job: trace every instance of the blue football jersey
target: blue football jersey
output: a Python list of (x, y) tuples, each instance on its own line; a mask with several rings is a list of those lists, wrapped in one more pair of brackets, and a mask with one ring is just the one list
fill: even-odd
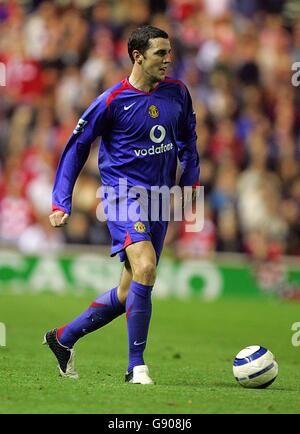
[(149, 190), (154, 186), (164, 186), (172, 187), (175, 182), (178, 157), (182, 167), (182, 173), (180, 181), (181, 186), (190, 186), (198, 182), (199, 176), (199, 158), (196, 148), (196, 119), (190, 95), (186, 87), (181, 81), (169, 78), (161, 82), (149, 93), (140, 91), (132, 86), (127, 79), (122, 80), (99, 96), (82, 115), (67, 144), (62, 155), (58, 166), (53, 189), (53, 209), (60, 209), (70, 214), (73, 188), (79, 174), (88, 157), (91, 145), (97, 137), (102, 137), (99, 149), (99, 169), (103, 185), (115, 187), (119, 185), (119, 178), (126, 178), (128, 187), (135, 186), (141, 186)]

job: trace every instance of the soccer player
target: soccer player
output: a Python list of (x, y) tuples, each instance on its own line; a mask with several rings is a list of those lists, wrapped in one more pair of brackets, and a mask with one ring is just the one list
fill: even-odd
[[(52, 226), (59, 227), (66, 224), (71, 212), (72, 191), (76, 180), (88, 157), (91, 144), (98, 137), (102, 137), (99, 152), (99, 167), (103, 186), (116, 187), (120, 180), (125, 178), (128, 188), (139, 186), (149, 192), (153, 186), (166, 186), (170, 188), (174, 185), (178, 158), (181, 164), (182, 174), (179, 183), (180, 187), (197, 185), (199, 177), (199, 159), (196, 149), (195, 116), (190, 95), (186, 87), (181, 81), (166, 77), (166, 70), (171, 61), (171, 48), (167, 32), (151, 26), (144, 26), (133, 31), (128, 40), (128, 50), (133, 66), (130, 76), (110, 88), (98, 97), (83, 114), (68, 142), (59, 162), (53, 189), (53, 213), (49, 216)], [(125, 312), (127, 320), (129, 357), (125, 381), (138, 384), (153, 384), (143, 357), (147, 339), (152, 307), (151, 294), (155, 280), (156, 270), (169, 222), (161, 220), (123, 218), (116, 221), (108, 216), (108, 226), (112, 240), (111, 256), (118, 254), (124, 265), (119, 285), (101, 295), (80, 315), (68, 324), (46, 332), (44, 339), (58, 360), (60, 374), (64, 377), (78, 378), (74, 363), (74, 345), (79, 338), (102, 327)], [(117, 197), (117, 206), (124, 202), (122, 197)]]

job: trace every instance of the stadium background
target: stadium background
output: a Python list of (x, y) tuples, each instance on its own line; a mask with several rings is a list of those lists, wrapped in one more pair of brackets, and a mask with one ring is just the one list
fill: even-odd
[[(145, 22), (155, 25), (169, 32), (173, 50), (173, 64), (168, 74), (184, 81), (191, 92), (197, 117), (198, 148), (201, 160), (201, 184), (205, 189), (205, 226), (200, 233), (186, 234), (183, 224), (171, 222), (158, 275), (154, 296), (167, 299), (157, 301), (152, 329), (171, 347), (172, 356), (154, 340), (154, 357), (166, 359), (171, 373), (164, 384), (174, 384), (168, 404), (158, 404), (164, 392), (139, 398), (153, 403), (148, 411), (177, 412), (219, 411), (219, 393), (229, 405), (233, 393), (232, 410), (243, 411), (244, 396), (231, 389), (232, 376), (224, 367), (241, 347), (258, 342), (259, 338), (279, 355), (286, 368), (280, 399), (266, 409), (263, 396), (247, 396), (248, 409), (253, 412), (293, 411), (297, 388), (294, 369), (299, 360), (290, 342), (292, 324), (299, 319), (295, 303), (269, 305), (266, 294), (278, 300), (299, 298), (300, 213), (299, 88), (292, 85), (292, 64), (300, 60), (300, 6), (297, 0), (110, 0), (4, 1), (0, 2), (0, 63), (6, 67), (6, 86), (0, 86), (0, 321), (8, 325), (8, 353), (0, 353), (2, 364), (10, 374), (2, 411), (24, 410), (24, 400), (28, 402), (27, 411), (76, 411), (74, 402), (69, 405), (56, 382), (44, 386), (41, 366), (35, 367), (36, 376), (32, 375), (31, 362), (41, 360), (50, 373), (54, 363), (36, 349), (41, 333), (55, 322), (59, 324), (81, 311), (94, 292), (102, 292), (115, 285), (120, 268), (118, 260), (109, 258), (110, 237), (105, 224), (96, 219), (99, 181), (96, 143), (75, 187), (72, 217), (64, 230), (54, 230), (49, 224), (52, 185), (56, 166), (66, 142), (81, 114), (97, 95), (127, 75), (131, 68), (126, 41), (131, 30)], [(88, 336), (85, 343), (94, 364), (118, 375), (123, 366), (115, 359), (104, 330), (102, 338), (107, 345), (107, 355), (100, 354)], [(172, 404), (181, 390), (185, 398), (186, 390), (176, 383), (178, 364), (185, 362), (183, 355), (196, 363), (182, 366), (191, 398), (178, 407)], [(96, 409), (90, 387), (86, 393), (82, 382), (79, 389), (71, 389), (70, 395), (81, 400), (76, 409)], [(216, 370), (227, 373), (228, 390), (222, 383), (210, 382)], [(38, 400), (30, 385), (40, 381), (44, 397)], [(115, 339), (125, 339), (125, 330), (112, 326)], [(221, 297), (222, 304), (202, 303), (203, 298), (213, 300)], [(89, 359), (80, 361), (93, 378)], [(108, 407), (103, 403), (102, 411), (120, 411), (120, 406)], [(178, 305), (171, 295), (186, 299), (186, 304)], [(29, 292), (42, 293), (41, 298), (26, 298)], [(128, 402), (123, 411), (140, 411)], [(13, 369), (12, 355), (18, 362), (19, 375)], [(85, 301), (73, 299), (72, 294), (83, 295)], [(201, 405), (196, 391), (204, 392)], [(61, 294), (58, 300), (47, 293)], [(108, 391), (111, 384), (102, 378)], [(219, 332), (218, 321), (222, 324), (223, 334)], [(10, 298), (10, 294), (21, 294), (16, 298)], [(183, 329), (174, 330), (181, 322)], [(10, 397), (15, 390), (15, 403)], [(177, 339), (182, 339), (178, 350)]]
[[(197, 115), (198, 148), (201, 159), (201, 183), (205, 189), (205, 226), (200, 233), (190, 235), (184, 231), (184, 224), (171, 222), (164, 251), (179, 260), (216, 261), (220, 258), (216, 253), (228, 252), (247, 255), (253, 265), (252, 270), (260, 287), (269, 292), (295, 292), (286, 281), (288, 271), (282, 260), (284, 255), (300, 256), (299, 91), (291, 85), (292, 64), (300, 59), (300, 30), (299, 7), (296, 1), (271, 0), (267, 1), (247, 0), (91, 1), (0, 1), (0, 61), (6, 65), (6, 86), (0, 87), (0, 239), (3, 246), (15, 247), (23, 254), (59, 253), (65, 246), (92, 245), (95, 252), (103, 251), (107, 255), (110, 237), (105, 224), (98, 221), (95, 211), (100, 200), (95, 196), (99, 185), (97, 162), (98, 147), (94, 146), (89, 159), (76, 185), (72, 217), (65, 230), (53, 230), (48, 224), (48, 215), (51, 208), (51, 191), (56, 165), (67, 140), (81, 114), (96, 96), (129, 73), (131, 65), (127, 52), (126, 40), (131, 30), (140, 24), (149, 23), (162, 27), (169, 33), (172, 42), (174, 59), (169, 74), (183, 80), (190, 89)], [(2, 282), (15, 285), (21, 271), (12, 264), (19, 262), (14, 253), (2, 252)], [(21, 267), (24, 273), (33, 267), (26, 263)]]

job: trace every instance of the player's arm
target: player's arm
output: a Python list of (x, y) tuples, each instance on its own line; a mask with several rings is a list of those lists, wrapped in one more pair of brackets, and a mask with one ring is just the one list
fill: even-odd
[(183, 110), (181, 120), (180, 122), (178, 150), (178, 157), (181, 165), (182, 173), (179, 183), (180, 187), (189, 186), (195, 187), (200, 185), (199, 181), (200, 173), (199, 155), (198, 154), (196, 145), (197, 141), (196, 128), (196, 116), (192, 106), (192, 101), (189, 93), (186, 87), (184, 85), (183, 94)]
[(91, 145), (97, 137), (103, 134), (105, 125), (107, 125), (109, 113), (106, 106), (104, 98), (100, 95), (83, 114), (67, 143), (59, 162), (56, 173), (53, 190), (52, 199), (52, 213), (49, 217), (51, 225), (55, 227), (62, 226), (67, 223), (68, 218), (71, 212), (73, 187), (88, 157), (90, 151)]

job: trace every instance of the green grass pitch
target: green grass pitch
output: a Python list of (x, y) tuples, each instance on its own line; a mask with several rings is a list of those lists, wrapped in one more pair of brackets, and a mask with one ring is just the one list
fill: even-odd
[[(155, 386), (144, 386), (125, 384), (123, 379), (127, 363), (127, 339), (125, 317), (119, 318), (107, 326), (81, 339), (76, 346), (76, 363), (80, 376), (78, 381), (59, 378), (54, 357), (47, 347), (41, 345), (42, 337), (47, 329), (64, 324), (85, 309), (91, 300), (72, 296), (41, 295), (0, 295), (0, 322), (5, 323), (7, 331), (7, 347), (0, 347), (0, 413), (132, 413), (136, 414), (249, 413), (300, 413), (300, 348), (292, 345), (292, 323), (300, 321), (300, 304), (275, 300), (233, 300), (228, 299), (205, 303), (195, 299), (187, 301), (153, 299), (153, 314), (145, 359), (156, 382)], [(238, 385), (232, 374), (232, 360), (241, 348), (254, 344), (266, 346), (274, 353), (279, 364), (279, 374), (276, 380), (268, 389), (262, 390), (245, 389)]]

